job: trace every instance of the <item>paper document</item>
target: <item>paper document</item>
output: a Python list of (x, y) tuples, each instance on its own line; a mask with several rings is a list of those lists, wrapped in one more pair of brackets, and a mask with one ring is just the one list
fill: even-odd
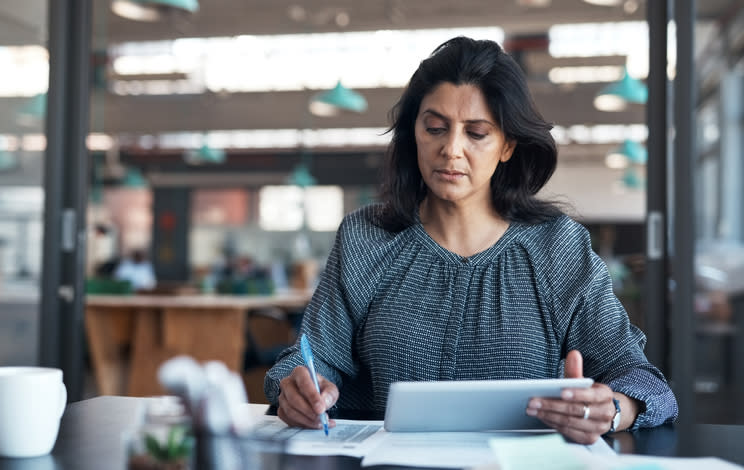
[(336, 426), (329, 430), (329, 436), (325, 435), (323, 430), (300, 429), (288, 426), (276, 416), (263, 416), (256, 419), (253, 430), (258, 436), (287, 439), (286, 453), (301, 455), (343, 455), (357, 457), (362, 457), (370, 451), (379, 441), (383, 432), (383, 421), (370, 421), (336, 420)]
[(526, 436), (550, 434), (555, 433), (545, 430), (530, 430), (526, 431), (460, 432), (385, 432), (378, 444), (362, 459), (362, 466), (383, 465), (401, 465), (444, 468), (464, 468), (484, 465), (495, 462), (496, 458), (489, 446), (489, 440), (497, 436)]
[(586, 446), (576, 450), (566, 443), (563, 437), (557, 434), (529, 437), (517, 437), (493, 438), (489, 440), (489, 444), (497, 461), (499, 470), (522, 470), (537, 469), (570, 470), (585, 470), (586, 466), (579, 456), (579, 452), (587, 452)]
[(489, 441), (497, 460), (495, 465), (479, 467), (478, 470), (514, 470), (538, 468), (550, 470), (689, 470), (705, 468), (707, 470), (734, 470), (743, 468), (717, 458), (677, 458), (622, 454), (616, 454), (603, 439), (599, 439), (595, 444), (587, 446), (566, 443), (559, 435), (508, 439), (493, 439)]
[(462, 468), (491, 462), (496, 459), (488, 446), (488, 441), (492, 434), (477, 432), (435, 432), (429, 433), (385, 432), (381, 441), (362, 461), (362, 467), (377, 465), (398, 465), (449, 468)]
[[(593, 468), (613, 470), (697, 470), (701, 469), (710, 470), (743, 470), (744, 467), (713, 457), (685, 458), (658, 457), (638, 455), (619, 455), (612, 461), (605, 461), (605, 463), (611, 462), (611, 465), (598, 467), (592, 466), (587, 468)], [(597, 463), (603, 460), (598, 458)]]

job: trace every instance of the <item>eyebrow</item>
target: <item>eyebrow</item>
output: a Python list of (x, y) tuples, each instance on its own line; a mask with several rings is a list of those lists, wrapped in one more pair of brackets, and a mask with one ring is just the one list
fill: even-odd
[[(446, 121), (450, 121), (450, 119), (442, 114), (430, 108), (426, 108), (421, 114), (431, 114)], [(494, 123), (486, 119), (471, 119), (463, 121), (468, 124), (472, 124), (485, 123), (490, 125), (494, 127), (498, 127)]]

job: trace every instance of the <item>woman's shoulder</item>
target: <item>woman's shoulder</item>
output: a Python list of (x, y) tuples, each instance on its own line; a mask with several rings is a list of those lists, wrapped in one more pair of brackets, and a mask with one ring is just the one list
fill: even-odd
[(405, 230), (401, 232), (392, 232), (385, 229), (378, 223), (382, 208), (382, 204), (370, 204), (357, 209), (351, 212), (344, 217), (338, 232), (338, 237), (345, 248), (357, 248), (369, 252), (389, 249), (410, 237), (409, 231)]
[(585, 227), (567, 215), (560, 215), (541, 223), (523, 226), (521, 231), (523, 242), (547, 253), (573, 248), (583, 245), (589, 240), (588, 233)]
[(349, 237), (369, 239), (380, 238), (388, 238), (395, 234), (382, 229), (377, 222), (382, 206), (376, 203), (363, 206), (352, 211), (344, 216), (339, 231), (344, 236)]
[(521, 247), (527, 254), (531, 264), (544, 276), (559, 279), (574, 272), (582, 271), (594, 263), (590, 237), (585, 227), (568, 216), (561, 215), (545, 222), (522, 227), (519, 238)]

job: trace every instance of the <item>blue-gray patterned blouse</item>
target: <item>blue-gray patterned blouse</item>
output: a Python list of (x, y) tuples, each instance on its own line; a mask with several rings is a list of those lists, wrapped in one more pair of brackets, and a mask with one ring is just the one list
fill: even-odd
[[(614, 294), (606, 266), (592, 250), (587, 229), (565, 216), (537, 225), (512, 223), (500, 240), (487, 250), (466, 258), (450, 252), (432, 240), (419, 223), (397, 233), (387, 232), (371, 222), (375, 206), (367, 206), (346, 216), (339, 229), (325, 269), (312, 300), (304, 312), (302, 327), (313, 345), (316, 370), (340, 388), (339, 408), (384, 411), (390, 383), (403, 380), (527, 379), (562, 377), (564, 355), (575, 348), (584, 356), (584, 375), (645, 403), (645, 410), (638, 416), (633, 428), (659, 425), (677, 418), (677, 401), (660, 371), (648, 362), (643, 352), (646, 336), (629, 322), (626, 312)], [(303, 362), (297, 344), (284, 351), (265, 378), (265, 392), (270, 402), (277, 405), (280, 380)]]

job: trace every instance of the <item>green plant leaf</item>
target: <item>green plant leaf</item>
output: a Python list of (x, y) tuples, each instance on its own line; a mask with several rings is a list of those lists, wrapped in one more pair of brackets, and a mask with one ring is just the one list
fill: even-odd
[(169, 430), (167, 442), (167, 455), (169, 460), (174, 459), (184, 437), (185, 432), (183, 428), (179, 426), (174, 426)]
[(145, 434), (145, 442), (148, 453), (158, 460), (162, 461), (167, 459), (167, 450), (162, 447), (159, 442), (157, 438), (149, 434)]
[(194, 440), (192, 436), (186, 436), (181, 443), (181, 444), (176, 450), (175, 455), (175, 459), (188, 457), (191, 453), (193, 448)]

